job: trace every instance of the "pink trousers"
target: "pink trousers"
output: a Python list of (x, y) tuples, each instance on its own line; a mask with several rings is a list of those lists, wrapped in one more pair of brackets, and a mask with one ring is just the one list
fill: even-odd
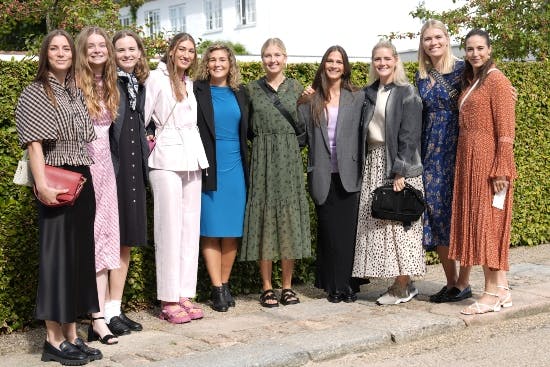
[(152, 169), (149, 174), (154, 200), (154, 232), (156, 267), (157, 285), (157, 298), (162, 301), (169, 302), (178, 302), (180, 297), (194, 297), (196, 291), (199, 245), (201, 199), (201, 171), (190, 172), (186, 171), (179, 172), (156, 169)]

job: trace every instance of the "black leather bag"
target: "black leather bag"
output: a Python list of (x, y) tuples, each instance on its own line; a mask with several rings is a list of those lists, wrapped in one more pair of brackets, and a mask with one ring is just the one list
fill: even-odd
[(393, 190), (393, 184), (389, 183), (379, 187), (373, 191), (373, 198), (371, 211), (373, 218), (398, 221), (402, 222), (406, 226), (410, 226), (411, 223), (419, 219), (426, 207), (422, 192), (405, 182), (405, 188), (401, 191), (397, 192)]

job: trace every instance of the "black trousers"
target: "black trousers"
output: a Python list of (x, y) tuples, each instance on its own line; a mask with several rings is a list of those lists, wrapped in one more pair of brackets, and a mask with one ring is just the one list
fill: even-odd
[(332, 173), (331, 178), (331, 184), (327, 199), (324, 204), (315, 206), (318, 218), (316, 275), (315, 286), (331, 294), (356, 292), (360, 290), (357, 282), (351, 278), (354, 257), (359, 198), (360, 192), (347, 192), (343, 187), (338, 173)]

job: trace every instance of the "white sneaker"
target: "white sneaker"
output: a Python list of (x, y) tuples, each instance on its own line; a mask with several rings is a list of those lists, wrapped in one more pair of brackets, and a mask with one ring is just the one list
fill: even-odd
[(389, 287), (387, 292), (377, 299), (376, 303), (379, 305), (395, 305), (400, 303), (404, 303), (409, 301), (418, 294), (418, 290), (414, 286), (414, 285), (411, 281), (405, 289), (401, 289), (395, 284)]

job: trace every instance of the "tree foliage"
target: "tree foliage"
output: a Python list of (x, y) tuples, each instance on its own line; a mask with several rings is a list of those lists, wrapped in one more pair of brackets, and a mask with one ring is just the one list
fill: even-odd
[(423, 2), (410, 14), (415, 18), (423, 19), (438, 19), (447, 25), (450, 33), (461, 41), (469, 29), (480, 28), (486, 30), (492, 38), (493, 44), (493, 55), (497, 58), (505, 58), (513, 60), (524, 60), (531, 55), (540, 61), (547, 61), (550, 53), (550, 2), (546, 0), (453, 0), (453, 3), (464, 3), (456, 9), (439, 12), (429, 11)]
[(75, 36), (85, 25), (96, 25), (111, 31), (117, 28), (119, 24), (118, 16), (119, 6), (117, 0), (0, 0), (0, 35), (2, 39), (0, 46), (4, 46), (5, 42), (15, 31), (28, 28), (22, 25), (34, 25), (31, 32), (17, 35), (28, 43), (35, 43), (46, 33), (54, 29), (63, 28)]
[(205, 40), (199, 39), (197, 43), (198, 43), (197, 48), (197, 54), (202, 55), (205, 50), (211, 45), (217, 43), (222, 43), (227, 45), (232, 48), (236, 55), (244, 55), (248, 54), (248, 52), (243, 44), (236, 42), (227, 41), (221, 40)]
[(137, 12), (140, 7), (145, 3), (145, 0), (120, 0), (119, 2), (121, 6), (122, 7), (129, 6), (130, 8), (130, 12), (133, 24), (134, 23), (136, 23), (137, 17)]

